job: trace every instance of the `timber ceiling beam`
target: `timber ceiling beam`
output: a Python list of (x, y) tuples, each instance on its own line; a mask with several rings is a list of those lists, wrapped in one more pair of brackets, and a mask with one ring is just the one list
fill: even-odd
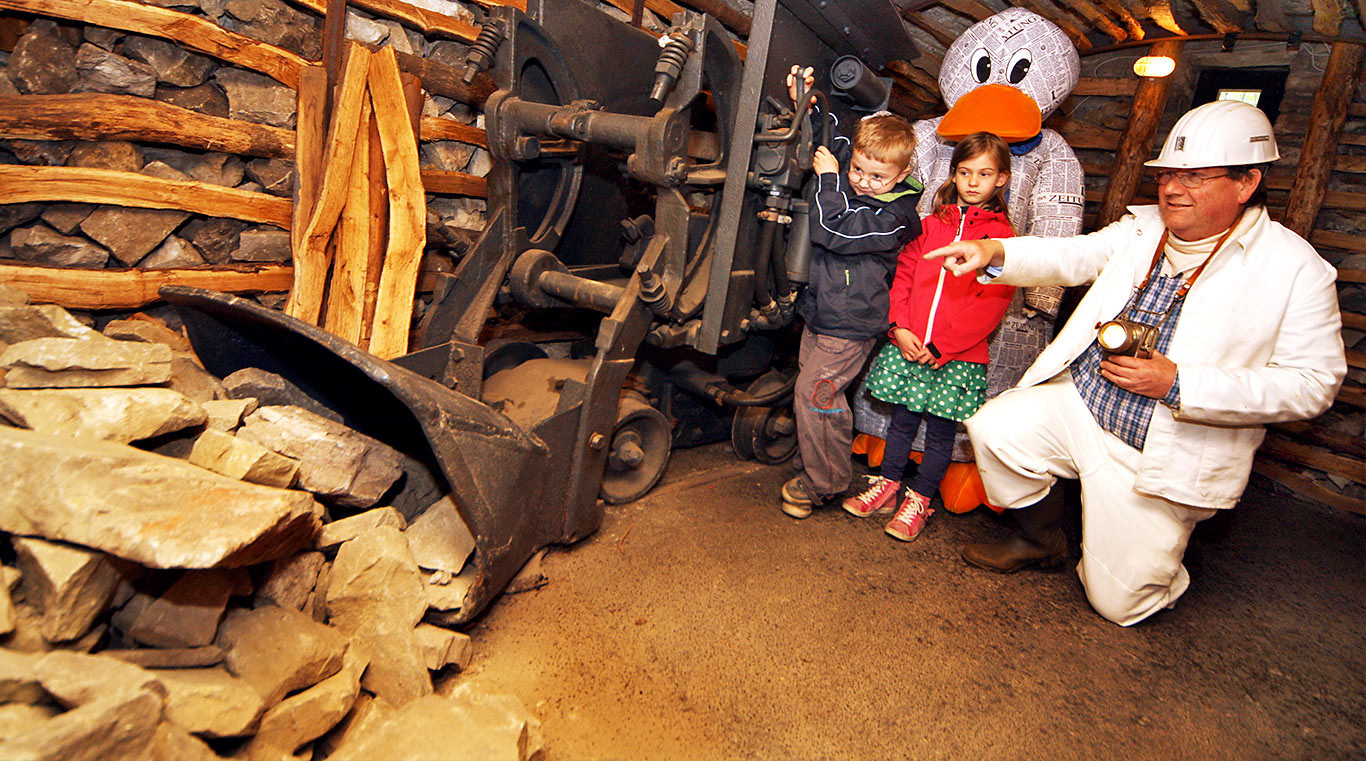
[(1242, 14), (1227, 0), (1191, 0), (1197, 14), (1211, 27), (1221, 34), (1235, 34), (1246, 30), (1240, 20)]
[(290, 226), (292, 205), (289, 199), (191, 180), (167, 180), (136, 173), (90, 168), (12, 165), (0, 165), (0, 196), (7, 203), (62, 201), (102, 204), (141, 208), (169, 209), (268, 224), (288, 230)]
[(116, 140), (147, 141), (197, 149), (271, 158), (293, 159), (296, 139), (292, 131), (267, 125), (207, 115), (159, 101), (130, 95), (76, 93), (65, 94), (0, 96), (0, 136), (35, 140)]
[[(477, 38), (480, 28), (448, 15), (428, 10), (399, 0), (347, 0), (350, 6), (368, 11), (384, 17), (407, 23), (431, 35), (472, 42)], [(326, 0), (293, 0), (321, 16), (326, 15), (327, 5)]]
[(297, 88), (300, 69), (311, 62), (291, 52), (226, 30), (206, 19), (177, 11), (125, 0), (0, 0), (0, 9), (50, 16), (152, 36), (173, 41), (191, 50), (267, 75), (292, 88)]

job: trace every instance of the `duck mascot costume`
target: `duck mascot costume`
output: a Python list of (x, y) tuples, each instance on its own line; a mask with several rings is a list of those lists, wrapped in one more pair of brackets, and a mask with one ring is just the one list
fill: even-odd
[[(1069, 237), (1081, 232), (1083, 211), (1083, 169), (1068, 144), (1056, 131), (1042, 127), (1042, 120), (1060, 105), (1079, 80), (1080, 60), (1073, 45), (1060, 28), (1037, 14), (1014, 6), (976, 23), (956, 39), (945, 54), (939, 76), (940, 91), (950, 110), (941, 117), (914, 122), (917, 145), (913, 175), (927, 188), (917, 208), (922, 217), (933, 213), (935, 192), (948, 178), (955, 142), (977, 131), (993, 132), (1010, 144), (1012, 156), (1008, 201), (1010, 222), (1019, 235)], [(1007, 313), (989, 344), (988, 399), (1013, 386), (1051, 338), (1063, 290), (1058, 287), (1019, 289)], [(948, 510), (962, 513), (986, 502), (966, 435), (960, 432), (954, 445), (953, 462), (941, 485), (941, 496)], [(888, 405), (875, 399), (861, 385), (855, 398), (856, 452), (866, 454), (871, 464), (878, 465), (890, 418)], [(913, 460), (923, 449), (923, 427), (913, 447)]]

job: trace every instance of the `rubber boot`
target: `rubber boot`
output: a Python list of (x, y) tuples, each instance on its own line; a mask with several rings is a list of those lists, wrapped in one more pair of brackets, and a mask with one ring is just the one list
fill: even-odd
[(1012, 573), (1033, 565), (1048, 567), (1060, 565), (1067, 560), (1067, 542), (1062, 526), (1065, 504), (1061, 488), (1056, 488), (1039, 503), (1012, 511), (1020, 531), (1000, 541), (965, 545), (960, 554), (966, 562), (982, 568), (1003, 573)]

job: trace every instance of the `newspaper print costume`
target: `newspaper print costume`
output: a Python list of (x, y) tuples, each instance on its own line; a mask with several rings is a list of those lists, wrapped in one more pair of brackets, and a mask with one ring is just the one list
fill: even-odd
[[(917, 210), (923, 217), (934, 212), (934, 195), (948, 178), (954, 143), (939, 134), (940, 122), (953, 115), (960, 128), (965, 121), (954, 107), (978, 105), (981, 118), (969, 118), (970, 131), (999, 132), (1000, 109), (963, 99), (989, 85), (1012, 87), (1026, 94), (1037, 106), (1039, 123), (1062, 103), (1079, 79), (1080, 63), (1076, 50), (1061, 29), (1042, 17), (1014, 6), (971, 26), (946, 51), (939, 77), (940, 90), (951, 111), (943, 117), (918, 121), (913, 125), (918, 140), (913, 175), (927, 188)], [(1067, 142), (1054, 130), (1043, 128), (1031, 139), (1018, 140), (1012, 135), (1012, 160), (1008, 199), (1010, 219), (1018, 235), (1069, 237), (1081, 231), (1084, 199), (1083, 170)], [(1049, 341), (1062, 293), (1061, 287), (1020, 289), (990, 344), (987, 399), (1013, 386)], [(890, 419), (887, 405), (872, 398), (861, 384), (854, 399), (855, 430), (885, 439)], [(966, 436), (960, 433), (955, 443), (953, 459), (964, 463), (973, 459)], [(913, 448), (923, 450), (923, 431)]]

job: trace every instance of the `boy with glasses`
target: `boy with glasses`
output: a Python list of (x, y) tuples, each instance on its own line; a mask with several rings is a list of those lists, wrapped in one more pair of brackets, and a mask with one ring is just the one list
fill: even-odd
[[(821, 146), (815, 150), (812, 168), (819, 178), (810, 214), (812, 258), (809, 283), (796, 305), (805, 323), (799, 351), (799, 371), (794, 391), (794, 413), (803, 472), (782, 486), (782, 511), (793, 518), (803, 518), (849, 488), (852, 478), (853, 417), (844, 393), (863, 367), (876, 342), (888, 329), (889, 289), (899, 250), (922, 231), (916, 208), (922, 187), (909, 177), (915, 141), (912, 125), (898, 117), (884, 113), (862, 118), (851, 141), (841, 135), (833, 140), (833, 151)], [(794, 66), (788, 77), (789, 93), (796, 102), (796, 76), (804, 76), (807, 92), (813, 83), (812, 69)]]

